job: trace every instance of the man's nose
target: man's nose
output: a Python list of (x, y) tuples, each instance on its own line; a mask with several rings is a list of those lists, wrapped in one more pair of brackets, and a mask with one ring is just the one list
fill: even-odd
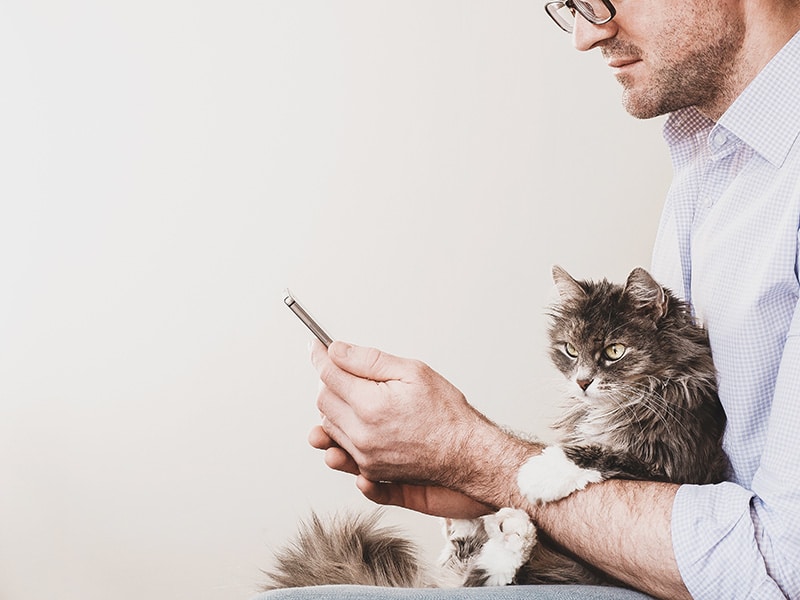
[(575, 21), (572, 34), (574, 47), (580, 51), (586, 51), (591, 49), (598, 45), (598, 43), (616, 36), (618, 28), (615, 20), (613, 20), (601, 25), (596, 25), (591, 23), (581, 16), (577, 15)]

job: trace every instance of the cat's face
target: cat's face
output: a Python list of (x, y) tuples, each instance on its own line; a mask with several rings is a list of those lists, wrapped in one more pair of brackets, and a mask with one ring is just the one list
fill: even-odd
[(561, 269), (556, 266), (554, 276), (562, 300), (554, 309), (550, 333), (552, 361), (567, 380), (569, 396), (589, 401), (610, 398), (618, 402), (634, 388), (645, 384), (648, 376), (658, 372), (657, 343), (658, 320), (663, 313), (664, 292), (647, 273), (640, 269), (633, 272), (626, 285), (616, 285), (606, 282), (577, 282)]

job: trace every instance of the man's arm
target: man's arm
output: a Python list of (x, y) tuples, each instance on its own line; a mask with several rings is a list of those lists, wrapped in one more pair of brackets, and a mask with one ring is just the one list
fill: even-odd
[(624, 583), (658, 598), (682, 599), (691, 597), (683, 583), (673, 551), (670, 527), (673, 501), (679, 486), (673, 484), (620, 480), (610, 480), (597, 484), (590, 484), (585, 490), (574, 493), (560, 501), (537, 507), (532, 512), (534, 521), (552, 540), (577, 556)]
[[(446, 488), (402, 484), (373, 482), (358, 474), (355, 465), (339, 450), (329, 466), (358, 475), (357, 486), (368, 499), (380, 504), (397, 505), (428, 514), (458, 518), (474, 518), (504, 505), (521, 506), (527, 509), (536, 524), (558, 545), (625, 584), (659, 598), (679, 599), (691, 597), (683, 584), (672, 549), (670, 521), (672, 504), (678, 486), (671, 484), (614, 480), (589, 485), (586, 489), (557, 502), (534, 506), (518, 495), (515, 489), (503, 491), (506, 486), (515, 486), (514, 477), (505, 477), (507, 483), (498, 486), (481, 501)], [(505, 503), (489, 504), (505, 496), (515, 499)]]
[(596, 484), (561, 501), (541, 506), (532, 505), (521, 495), (516, 482), (518, 470), (527, 459), (541, 451), (542, 446), (513, 437), (477, 413), (451, 384), (417, 361), (407, 361), (372, 350), (334, 343), (327, 353), (321, 345), (315, 346), (313, 359), (324, 385), (317, 400), (324, 423), (309, 436), (313, 446), (326, 450), (326, 462), (331, 467), (358, 475), (358, 486), (368, 498), (382, 504), (394, 504), (430, 514), (457, 517), (477, 516), (494, 507), (515, 506), (527, 509), (538, 526), (558, 544), (625, 583), (661, 598), (688, 598), (673, 555), (670, 531), (671, 506), (678, 486), (646, 482), (612, 481)]

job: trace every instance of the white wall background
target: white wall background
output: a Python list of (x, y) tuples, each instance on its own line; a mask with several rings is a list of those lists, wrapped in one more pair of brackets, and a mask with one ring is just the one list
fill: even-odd
[[(519, 429), (540, 430), (553, 413), (554, 375), (544, 356), (544, 307), (551, 298), (550, 265), (559, 262), (578, 276), (623, 278), (634, 265), (646, 265), (670, 172), (658, 122), (636, 122), (619, 105), (619, 88), (597, 54), (580, 55), (547, 18), (538, 0), (266, 0), (198, 1), (3, 0), (0, 4), (0, 599), (5, 600), (247, 599), (256, 590), (271, 547), (287, 537), (307, 510), (362, 505), (350, 477), (328, 471), (304, 438), (317, 417), (314, 402), (317, 385), (306, 354), (308, 335), (281, 302), (281, 290), (289, 284), (335, 336), (425, 360), (457, 384), (491, 418)], [(388, 518), (404, 524), (436, 553), (437, 520), (390, 511)]]

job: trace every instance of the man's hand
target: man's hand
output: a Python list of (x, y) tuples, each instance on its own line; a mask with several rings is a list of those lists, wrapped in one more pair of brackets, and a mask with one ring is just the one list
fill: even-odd
[(454, 466), (458, 465), (472, 431), (486, 420), (467, 403), (462, 393), (422, 362), (391, 356), (376, 349), (354, 346), (341, 342), (334, 342), (327, 352), (321, 344), (314, 344), (312, 360), (323, 384), (316, 403), (323, 417), (322, 425), (325, 432), (358, 466), (358, 472), (372, 481), (397, 481), (451, 486)]
[(402, 505), (422, 512), (451, 516), (472, 516), (485, 513), (489, 507), (510, 505), (517, 493), (515, 479), (518, 467), (539, 448), (514, 438), (501, 430), (469, 405), (461, 392), (437, 373), (419, 361), (400, 358), (372, 349), (334, 342), (326, 352), (324, 345), (314, 342), (312, 360), (322, 383), (317, 402), (323, 424), (311, 432), (309, 439), (312, 446), (325, 450), (326, 464), (332, 468), (357, 475), (359, 487), (366, 496), (380, 503)]
[(361, 475), (354, 460), (329, 437), (321, 426), (315, 426), (309, 436), (309, 442), (313, 447), (325, 451), (325, 461), (327, 466), (333, 469), (356, 475), (356, 485), (365, 497), (378, 504), (399, 506), (422, 513), (443, 517), (469, 519), (493, 512), (497, 508), (476, 501), (468, 496), (446, 488), (431, 486), (374, 482)]

